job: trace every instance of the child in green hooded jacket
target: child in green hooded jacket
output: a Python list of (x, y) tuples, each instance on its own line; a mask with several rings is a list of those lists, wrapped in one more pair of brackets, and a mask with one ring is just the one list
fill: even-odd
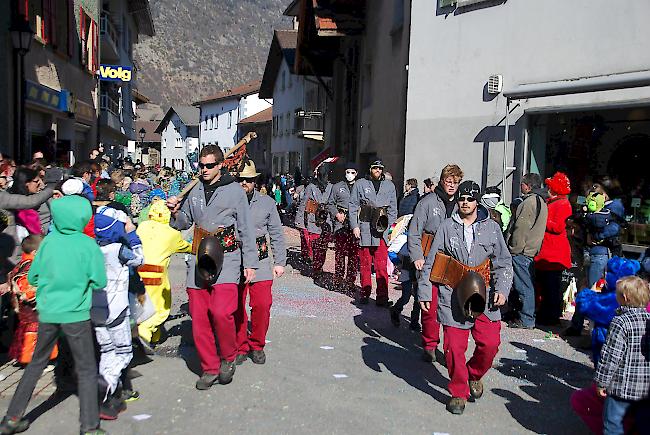
[(96, 434), (106, 433), (99, 428), (99, 415), (97, 367), (90, 314), (92, 291), (104, 288), (107, 283), (103, 254), (94, 240), (82, 233), (92, 214), (90, 202), (81, 196), (71, 195), (52, 201), (51, 208), (53, 227), (40, 246), (28, 274), (29, 283), (38, 288), (36, 295), (36, 306), (39, 316), (39, 326), (37, 342), (32, 360), (25, 370), (0, 427), (0, 433), (9, 434), (25, 431), (29, 426), (29, 421), (23, 417), (37, 382), (48, 362), (50, 354), (60, 334), (65, 335), (77, 368), (80, 411), (81, 433)]

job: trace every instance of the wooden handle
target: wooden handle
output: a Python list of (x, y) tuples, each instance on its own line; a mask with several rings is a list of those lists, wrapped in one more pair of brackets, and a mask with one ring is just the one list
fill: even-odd
[[(250, 143), (253, 139), (257, 138), (257, 134), (254, 132), (249, 132), (232, 148), (224, 154), (224, 160), (234, 153), (237, 149), (246, 144)], [(196, 177), (186, 185), (180, 193), (176, 197), (180, 200), (191, 191), (198, 182), (200, 178)]]

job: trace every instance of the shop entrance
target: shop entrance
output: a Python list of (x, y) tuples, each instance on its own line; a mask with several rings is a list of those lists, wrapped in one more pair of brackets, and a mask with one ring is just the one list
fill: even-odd
[(624, 251), (637, 254), (643, 252), (650, 244), (650, 181), (647, 175), (647, 163), (650, 156), (650, 107), (635, 107), (637, 108), (549, 113), (529, 115), (530, 172), (537, 172), (544, 177), (550, 176), (556, 171), (565, 171), (571, 180), (573, 193), (572, 200), (578, 203), (595, 181), (605, 183), (612, 198), (620, 198), (625, 205), (627, 226), (623, 235)]

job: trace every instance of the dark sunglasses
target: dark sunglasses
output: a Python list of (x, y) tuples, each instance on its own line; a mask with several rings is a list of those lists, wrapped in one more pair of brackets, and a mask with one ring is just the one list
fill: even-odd
[(241, 177), (238, 179), (240, 183), (244, 182), (249, 183), (254, 183), (256, 179), (257, 178), (241, 178)]
[(216, 168), (215, 167), (219, 164), (215, 162), (212, 163), (199, 163), (198, 166), (201, 169), (205, 168), (210, 169)]
[(469, 196), (461, 196), (458, 198), (458, 202), (475, 202), (476, 200), (476, 198)]

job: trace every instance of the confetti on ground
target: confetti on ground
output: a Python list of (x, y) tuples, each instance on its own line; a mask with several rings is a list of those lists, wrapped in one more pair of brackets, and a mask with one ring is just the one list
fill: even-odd
[(132, 418), (137, 421), (147, 420), (147, 419), (151, 418), (151, 415), (147, 414), (137, 414), (139, 415), (134, 415)]
[(303, 317), (308, 318), (317, 318), (317, 316), (315, 315), (306, 315)]
[(526, 350), (522, 349), (516, 349), (515, 352), (520, 353), (526, 353)]
[(533, 342), (542, 343), (546, 340), (543, 339), (533, 339)]
[(335, 348), (331, 346), (330, 346), (320, 346), (320, 349), (327, 350), (331, 350)]
[(559, 335), (555, 334), (551, 332), (550, 332), (545, 335), (544, 339), (551, 340), (559, 340)]
[(333, 374), (333, 378), (334, 376), (337, 379), (345, 378), (349, 377), (345, 374)]

